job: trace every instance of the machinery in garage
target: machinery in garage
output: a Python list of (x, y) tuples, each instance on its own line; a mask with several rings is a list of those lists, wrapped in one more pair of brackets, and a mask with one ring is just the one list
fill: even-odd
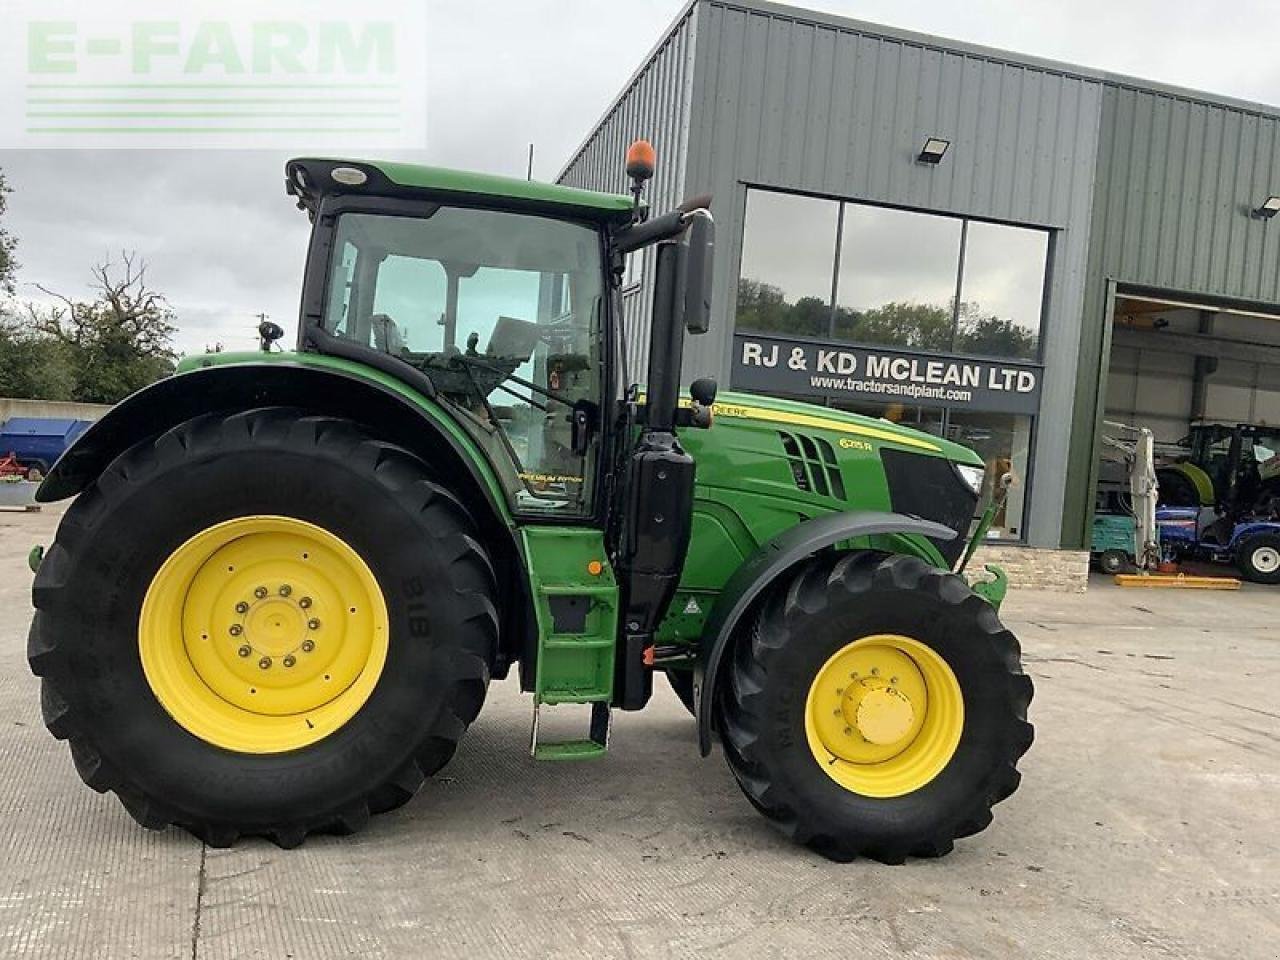
[(1201, 424), (1194, 427), (1182, 445), (1190, 450), (1190, 456), (1159, 469), (1162, 508), (1158, 513), (1162, 547), (1171, 556), (1234, 564), (1245, 578), (1258, 583), (1280, 583), (1280, 428), (1251, 424)]
[[(1266, 583), (1280, 577), (1280, 552), (1274, 539), (1280, 512), (1280, 316), (1241, 304), (1196, 304), (1150, 290), (1139, 296), (1121, 294), (1116, 300), (1107, 395), (1107, 419), (1142, 424), (1155, 433), (1161, 554), (1167, 560), (1193, 559), (1234, 566), (1248, 579)], [(1121, 522), (1109, 508), (1117, 489), (1124, 489), (1124, 475), (1111, 476), (1103, 463), (1096, 492), (1099, 544), (1110, 525)]]
[(1179, 445), (1189, 452), (1159, 467), (1157, 473), (1162, 491), (1162, 503), (1168, 506), (1221, 506), (1235, 513), (1271, 517), (1280, 513), (1280, 427), (1257, 424), (1206, 424), (1196, 424)]
[(1119, 573), (1132, 566), (1141, 571), (1154, 569), (1160, 558), (1156, 517), (1159, 491), (1154, 464), (1154, 438), (1151, 430), (1109, 421), (1104, 424), (1111, 431), (1101, 437), (1104, 447), (1112, 456), (1103, 463), (1113, 469), (1103, 471), (1099, 486), (1099, 502), (1095, 513), (1091, 553), (1098, 568), (1107, 573)]

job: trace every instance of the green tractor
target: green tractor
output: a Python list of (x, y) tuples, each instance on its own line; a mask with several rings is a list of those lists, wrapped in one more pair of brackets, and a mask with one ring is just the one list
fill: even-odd
[[(117, 406), (63, 455), (37, 493), (42, 502), (74, 498), (36, 572), (28, 662), (41, 681), (43, 717), (89, 787), (114, 793), (145, 828), (178, 824), (215, 847), (255, 834), (292, 848), (313, 832), (350, 832), (406, 801), (450, 759), (494, 680), (516, 673), (533, 702), (532, 756), (547, 760), (597, 757), (608, 748), (611, 709), (643, 709), (661, 672), (694, 715), (703, 756), (717, 739), (747, 799), (791, 838), (837, 860), (941, 855), (991, 821), (991, 807), (1017, 788), (1016, 763), (1033, 739), (1025, 714), (1033, 692), (1014, 637), (997, 619), (1001, 581), (974, 589), (957, 573), (983, 481), (983, 462), (969, 449), (886, 422), (761, 396), (717, 395), (713, 381), (697, 380), (683, 399), (678, 377), (685, 335), (707, 330), (713, 233), (708, 197), (650, 217), (639, 197), (653, 166), (651, 147), (627, 154), (634, 197), (393, 163), (300, 159), (286, 165), (287, 190), (312, 220), (296, 351), (278, 350), (279, 329), (264, 323), (261, 352), (199, 356)], [(654, 285), (643, 393), (629, 369), (620, 289), (626, 257), (648, 247)], [(553, 744), (539, 737), (539, 712), (578, 704), (586, 736)]]

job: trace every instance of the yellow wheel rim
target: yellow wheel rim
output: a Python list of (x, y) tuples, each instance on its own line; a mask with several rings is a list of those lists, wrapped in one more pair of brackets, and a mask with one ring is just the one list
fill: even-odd
[(941, 772), (955, 753), (965, 723), (962, 690), (951, 668), (933, 649), (910, 637), (881, 633), (852, 641), (830, 657), (816, 675), (807, 696), (805, 720), (807, 742), (816, 761), (835, 782), (855, 794), (882, 798), (906, 795), (928, 784)]
[(188, 732), (216, 746), (243, 753), (275, 753), (298, 749), (323, 739), (345, 725), (367, 701), (383, 670), (388, 650), (389, 620), (384, 597), (371, 571), (358, 554), (342, 540), (312, 523), (281, 516), (253, 516), (226, 521), (203, 530), (176, 549), (155, 574), (144, 599), (139, 624), (139, 650), (146, 679), (163, 708)]

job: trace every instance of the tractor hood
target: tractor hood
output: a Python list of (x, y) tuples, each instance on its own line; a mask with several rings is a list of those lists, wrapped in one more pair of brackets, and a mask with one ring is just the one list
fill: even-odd
[(877, 511), (897, 513), (940, 523), (959, 534), (955, 539), (934, 543), (948, 565), (957, 560), (977, 509), (980, 489), (991, 484), (983, 474), (983, 461), (974, 451), (944, 439), (882, 420), (767, 396), (728, 392), (716, 398), (710, 430), (686, 429), (680, 432), (681, 442), (697, 461), (696, 484), (700, 500), (722, 500), (740, 515), (748, 516), (760, 541), (795, 523), (797, 515), (805, 519), (836, 511)]
[(747, 393), (725, 392), (718, 397), (714, 406), (714, 415), (719, 421), (751, 420), (766, 424), (776, 424), (782, 430), (788, 426), (830, 433), (838, 438), (837, 447), (847, 450), (859, 450), (865, 444), (884, 445), (942, 458), (956, 463), (982, 468), (983, 460), (971, 449), (939, 437), (885, 420), (795, 401)]

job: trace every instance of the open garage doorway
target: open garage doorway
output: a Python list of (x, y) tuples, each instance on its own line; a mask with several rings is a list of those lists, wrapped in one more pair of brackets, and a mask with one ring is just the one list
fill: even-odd
[[(1107, 436), (1124, 433), (1115, 424), (1149, 428), (1154, 436), (1161, 505), (1161, 543), (1182, 559), (1239, 565), (1242, 550), (1255, 539), (1276, 549), (1259, 549), (1257, 560), (1280, 583), (1280, 314), (1234, 304), (1204, 303), (1152, 292), (1125, 292), (1122, 287), (1114, 298), (1103, 432)], [(1128, 480), (1123, 459), (1103, 454), (1095, 495), (1094, 555), (1101, 540), (1122, 541), (1126, 525)], [(1190, 542), (1168, 546), (1175, 525)]]

